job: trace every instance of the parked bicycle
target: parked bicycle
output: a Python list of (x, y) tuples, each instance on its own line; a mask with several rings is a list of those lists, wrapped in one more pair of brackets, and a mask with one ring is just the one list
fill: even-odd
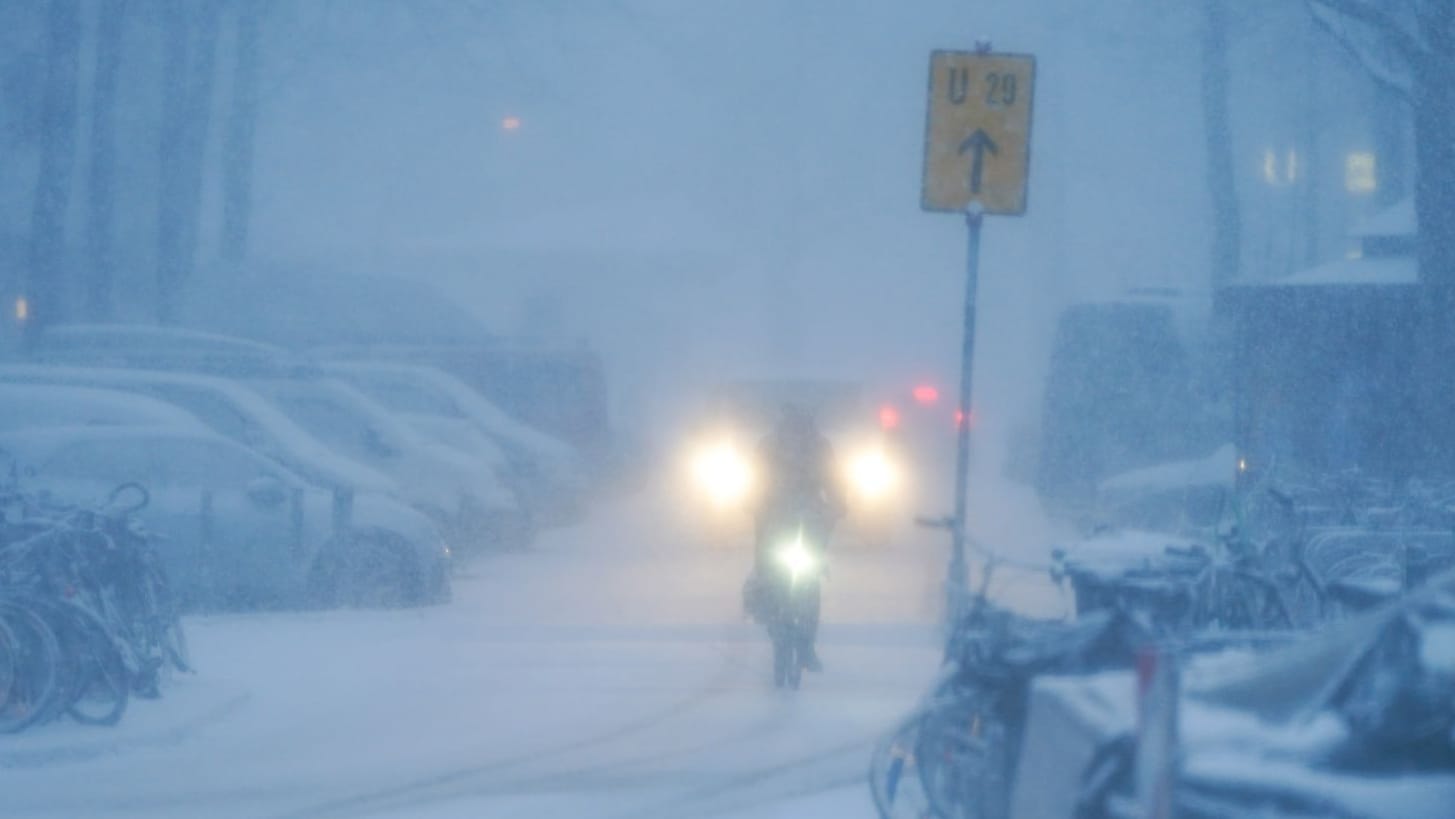
[[(981, 582), (947, 643), (945, 672), (926, 702), (875, 748), (869, 782), (881, 817), (941, 817), (945, 819), (1000, 819), (1007, 816), (1031, 681), (1042, 673), (1091, 671), (1130, 664), (1138, 646), (1150, 638), (1146, 624), (1127, 611), (1110, 610), (1089, 614), (1072, 623), (1029, 619), (993, 604), (988, 594), (994, 575), (1009, 562), (978, 548), (984, 560)], [(1035, 567), (1037, 571), (1051, 574), (1049, 567)]]
[(14, 732), (66, 714), (85, 724), (114, 724), (122, 717), (131, 696), (158, 697), (162, 669), (191, 670), (178, 612), (159, 561), (134, 517), (150, 500), (144, 487), (127, 483), (113, 491), (106, 504), (96, 509), (62, 507), (11, 488), (0, 494), (0, 506), (6, 513), (0, 527), (0, 732)]

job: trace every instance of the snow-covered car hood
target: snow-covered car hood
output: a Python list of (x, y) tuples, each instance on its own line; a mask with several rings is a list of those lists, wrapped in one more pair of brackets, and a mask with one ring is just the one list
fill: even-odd
[(373, 493), (366, 493), (354, 497), (352, 525), (362, 528), (377, 528), (396, 533), (406, 539), (422, 555), (436, 560), (448, 553), (447, 545), (439, 529), (427, 516), (390, 496)]

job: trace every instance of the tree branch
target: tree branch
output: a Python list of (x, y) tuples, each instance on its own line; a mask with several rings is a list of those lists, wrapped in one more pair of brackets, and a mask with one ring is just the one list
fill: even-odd
[(1411, 34), (1389, 13), (1364, 0), (1306, 0), (1317, 17), (1319, 7), (1344, 16), (1368, 26), (1381, 36), (1388, 39), (1397, 51), (1413, 65), (1421, 61), (1426, 54), (1426, 50), (1418, 34)]
[(1330, 0), (1308, 0), (1309, 9), (1312, 17), (1321, 28), (1348, 51), (1377, 84), (1393, 92), (1408, 103), (1413, 103), (1413, 91), (1411, 78), (1372, 55), (1359, 46), (1349, 34), (1330, 17), (1333, 12), (1325, 5)]
[(1447, 53), (1455, 49), (1455, 22), (1451, 19), (1455, 14), (1455, 3), (1450, 0), (1428, 0), (1422, 3), (1416, 0), (1415, 15), (1421, 26), (1421, 32), (1430, 52)]

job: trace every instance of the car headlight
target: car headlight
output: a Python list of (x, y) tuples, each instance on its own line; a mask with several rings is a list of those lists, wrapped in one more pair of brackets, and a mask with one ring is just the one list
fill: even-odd
[(692, 472), (695, 483), (711, 502), (720, 507), (737, 506), (746, 500), (753, 486), (753, 472), (750, 462), (738, 449), (726, 441), (703, 448), (692, 460)]
[(899, 485), (900, 477), (898, 468), (882, 450), (876, 448), (866, 450), (856, 455), (849, 463), (849, 479), (854, 491), (861, 497), (868, 500), (879, 500), (891, 494)]

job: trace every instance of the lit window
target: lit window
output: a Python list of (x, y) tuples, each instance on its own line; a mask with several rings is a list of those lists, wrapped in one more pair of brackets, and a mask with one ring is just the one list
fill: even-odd
[(1365, 195), (1374, 192), (1377, 188), (1376, 158), (1373, 153), (1363, 152), (1356, 152), (1347, 155), (1345, 165), (1345, 187), (1349, 193), (1357, 195)]
[(1287, 150), (1282, 156), (1273, 148), (1267, 148), (1264, 153), (1262, 165), (1262, 175), (1266, 184), (1273, 187), (1283, 187), (1292, 185), (1298, 181), (1301, 171), (1301, 158), (1296, 150), (1292, 149)]

